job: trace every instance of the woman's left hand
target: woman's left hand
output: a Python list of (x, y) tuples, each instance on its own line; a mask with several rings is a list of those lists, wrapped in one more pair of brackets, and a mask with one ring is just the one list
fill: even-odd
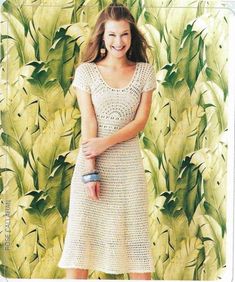
[(83, 142), (82, 143), (82, 147), (83, 153), (87, 159), (89, 159), (99, 155), (106, 150), (109, 146), (108, 147), (108, 143), (105, 138), (99, 137), (95, 137), (93, 138), (89, 138), (87, 141)]

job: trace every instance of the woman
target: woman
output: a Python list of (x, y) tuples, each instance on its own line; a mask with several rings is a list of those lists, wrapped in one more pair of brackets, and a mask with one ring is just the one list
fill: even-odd
[(86, 279), (89, 269), (115, 274), (124, 273), (129, 273), (131, 279), (139, 279), (150, 280), (154, 267), (149, 234), (148, 217), (147, 186), (139, 144), (138, 133), (144, 129), (150, 112), (152, 93), (156, 86), (156, 80), (153, 68), (148, 62), (146, 51), (148, 44), (137, 28), (133, 17), (127, 8), (120, 4), (111, 4), (100, 14), (91, 37), (88, 43), (82, 64), (77, 67), (73, 84), (76, 90), (82, 121), (82, 145), (79, 152), (72, 179), (67, 229), (63, 253), (59, 263), (60, 267), (67, 268), (67, 278), (79, 278)]

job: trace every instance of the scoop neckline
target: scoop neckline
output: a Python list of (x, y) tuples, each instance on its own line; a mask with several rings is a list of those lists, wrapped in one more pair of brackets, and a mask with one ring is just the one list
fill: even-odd
[(133, 82), (136, 76), (137, 71), (139, 63), (140, 62), (136, 62), (135, 69), (131, 79), (127, 85), (127, 86), (121, 88), (111, 87), (104, 79), (96, 63), (94, 61), (93, 63), (98, 73), (100, 78), (107, 87), (114, 90), (121, 90), (129, 88)]

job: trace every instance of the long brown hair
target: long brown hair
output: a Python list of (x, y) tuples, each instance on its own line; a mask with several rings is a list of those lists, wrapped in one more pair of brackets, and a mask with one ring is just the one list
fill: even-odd
[(105, 24), (107, 20), (113, 20), (117, 21), (121, 20), (125, 20), (130, 23), (131, 39), (131, 46), (127, 52), (127, 56), (129, 60), (136, 62), (148, 62), (147, 52), (147, 48), (151, 48), (144, 37), (138, 29), (134, 18), (127, 7), (120, 3), (112, 3), (103, 10), (100, 14), (93, 29), (86, 45), (84, 54), (82, 57), (82, 62), (97, 62), (101, 60), (106, 57), (107, 51), (104, 57), (100, 54), (100, 49), (102, 45), (102, 39), (105, 29)]

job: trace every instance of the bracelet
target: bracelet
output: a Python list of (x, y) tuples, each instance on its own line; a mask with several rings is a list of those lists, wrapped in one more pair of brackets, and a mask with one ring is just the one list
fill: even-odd
[(84, 174), (82, 175), (87, 175), (91, 174), (95, 173), (93, 174), (98, 174), (99, 173), (98, 170), (94, 170), (96, 169), (92, 170), (88, 172), (87, 172)]
[(82, 175), (82, 179), (83, 183), (93, 182), (96, 181), (100, 181), (100, 177), (99, 173), (90, 173), (92, 174)]

